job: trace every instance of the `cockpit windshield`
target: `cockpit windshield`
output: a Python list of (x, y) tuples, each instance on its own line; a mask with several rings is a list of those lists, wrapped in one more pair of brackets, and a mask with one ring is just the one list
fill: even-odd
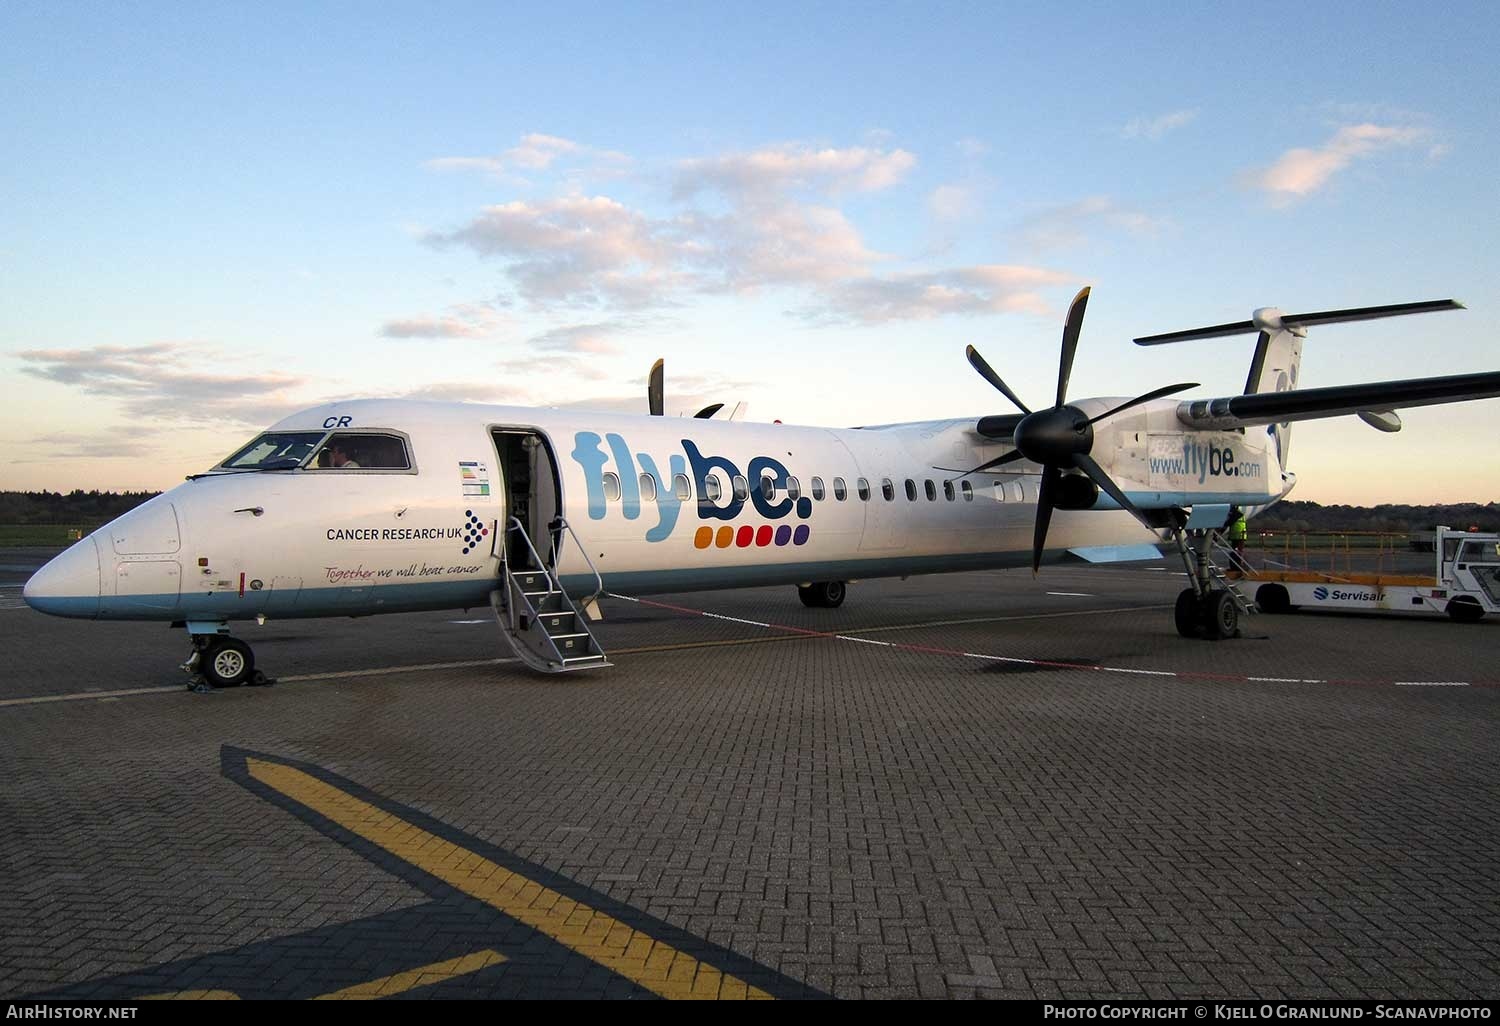
[(221, 467), (231, 470), (286, 470), (298, 468), (317, 447), (319, 442), (325, 437), (326, 432), (267, 432), (258, 437), (243, 448), (223, 461)]

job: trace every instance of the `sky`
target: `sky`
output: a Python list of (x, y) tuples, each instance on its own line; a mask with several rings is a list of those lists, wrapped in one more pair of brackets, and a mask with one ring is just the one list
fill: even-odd
[[(1079, 286), (1093, 287), (1069, 395), (1131, 396), (1174, 381), (1201, 381), (1196, 397), (1239, 394), (1254, 336), (1148, 349), (1132, 337), (1246, 318), (1259, 306), (1305, 311), (1455, 297), (1469, 310), (1316, 329), (1307, 340), (1300, 381), (1307, 387), (1500, 369), (1500, 74), (1492, 57), (1500, 4), (1316, 4), (729, 3), (93, 4), (8, 0), (0, 19), (0, 489), (163, 489), (212, 464), (286, 413), (336, 398), (390, 396), (643, 411), (650, 362), (665, 357), (669, 413), (743, 400), (751, 420), (839, 426), (1014, 412), (963, 360), (972, 342), (1029, 405), (1046, 405), (1054, 391), (1062, 316)], [(1353, 503), (1500, 501), (1500, 399), (1404, 412), (1402, 433), (1382, 435), (1352, 417), (1296, 426), (1294, 498)]]

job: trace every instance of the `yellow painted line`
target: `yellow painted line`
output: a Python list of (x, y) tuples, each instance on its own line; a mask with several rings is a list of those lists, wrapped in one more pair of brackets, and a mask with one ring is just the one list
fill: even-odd
[(295, 768), (251, 757), (245, 760), (251, 777), (439, 880), (552, 938), (571, 950), (665, 998), (737, 998), (768, 999), (772, 996), (616, 919), (422, 829)]
[(239, 996), (234, 992), (223, 990), (189, 990), (146, 995), (131, 1000), (153, 1001), (172, 1000), (240, 1000)]
[(456, 958), (409, 970), (319, 996), (313, 1000), (373, 1000), (399, 994), (416, 988), (439, 983), (509, 961), (506, 957), (492, 950), (485, 950)]

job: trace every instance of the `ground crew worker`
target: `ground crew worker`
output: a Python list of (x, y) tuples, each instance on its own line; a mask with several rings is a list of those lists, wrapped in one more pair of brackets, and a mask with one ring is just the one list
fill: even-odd
[(1227, 532), (1230, 543), (1233, 550), (1236, 569), (1242, 572), (1249, 568), (1244, 555), (1248, 531), (1246, 518), (1241, 508), (1237, 506), (1232, 506), (1230, 511)]

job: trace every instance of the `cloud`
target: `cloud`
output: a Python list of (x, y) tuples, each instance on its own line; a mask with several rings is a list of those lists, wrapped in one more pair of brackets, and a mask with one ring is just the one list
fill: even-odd
[(943, 222), (957, 221), (972, 216), (976, 209), (975, 193), (971, 187), (954, 184), (947, 184), (936, 187), (928, 198), (928, 210), (934, 218)]
[(35, 455), (24, 455), (7, 461), (12, 464), (32, 464), (77, 459), (144, 459), (158, 455), (162, 448), (158, 445), (132, 438), (141, 438), (141, 431), (125, 426), (90, 434), (51, 434), (33, 438), (26, 445), (24, 451)]
[(850, 322), (866, 324), (908, 320), (926, 320), (949, 315), (978, 315), (1019, 312), (1045, 314), (1051, 311), (1040, 290), (1046, 287), (1073, 282), (1073, 276), (1040, 268), (1011, 265), (981, 265), (936, 272), (867, 277), (842, 283), (824, 292), (826, 307), (798, 311), (804, 318), (816, 322)]
[(447, 314), (440, 316), (420, 316), (386, 321), (377, 332), (382, 337), (396, 339), (464, 339), (493, 338), (510, 325), (510, 319), (483, 304), (468, 304), (452, 308)]
[(916, 157), (903, 149), (887, 150), (863, 147), (814, 149), (803, 145), (789, 144), (743, 153), (684, 161), (679, 165), (676, 192), (682, 198), (703, 190), (716, 190), (730, 196), (763, 194), (809, 189), (835, 193), (879, 191), (899, 183), (916, 164)]
[(495, 156), (463, 157), (442, 157), (425, 161), (423, 166), (434, 171), (478, 171), (498, 179), (526, 183), (516, 172), (550, 171), (554, 165), (568, 158), (610, 171), (618, 171), (630, 163), (630, 158), (622, 153), (594, 148), (565, 138), (538, 133), (524, 135), (517, 145)]
[(554, 352), (571, 352), (601, 355), (619, 353), (619, 348), (609, 336), (627, 332), (631, 327), (619, 321), (609, 321), (574, 325), (553, 329), (530, 338), (527, 345), (539, 350)]
[(496, 403), (504, 404), (525, 402), (526, 391), (510, 385), (490, 384), (470, 382), (438, 382), (410, 389), (396, 394), (393, 398), (450, 402)]
[(1285, 205), (1319, 190), (1336, 174), (1357, 159), (1365, 158), (1383, 150), (1414, 145), (1427, 137), (1427, 130), (1417, 127), (1363, 123), (1340, 127), (1324, 146), (1316, 149), (1298, 148), (1287, 151), (1270, 167), (1246, 173), (1245, 179), (1249, 185), (1269, 193), (1276, 205)]
[(124, 411), (133, 417), (189, 421), (235, 421), (254, 424), (265, 423), (305, 406), (285, 399), (282, 394), (305, 384), (305, 379), (282, 374), (232, 374), (196, 372), (188, 369), (195, 360), (218, 366), (225, 361), (223, 355), (170, 342), (131, 347), (104, 345), (83, 349), (45, 349), (22, 351), (16, 355), (23, 361), (22, 372), (33, 377), (79, 388), (86, 394), (121, 401)]
[(1158, 141), (1171, 131), (1184, 126), (1195, 120), (1199, 113), (1198, 109), (1184, 109), (1149, 118), (1136, 118), (1127, 123), (1120, 131), (1121, 136), (1127, 139), (1143, 139)]
[(1075, 202), (1045, 209), (1025, 219), (1018, 227), (1018, 234), (1027, 245), (1039, 250), (1059, 250), (1077, 247), (1088, 241), (1090, 231), (1102, 227), (1120, 230), (1137, 235), (1150, 235), (1160, 231), (1166, 223), (1138, 211), (1122, 208), (1107, 196), (1091, 196)]
[(467, 225), (450, 233), (428, 232), (423, 239), (436, 247), (464, 246), (483, 256), (511, 260), (506, 272), (522, 296), (535, 303), (566, 301), (593, 303), (613, 302), (626, 306), (645, 305), (675, 284), (672, 266), (682, 243), (672, 238), (670, 223), (653, 219), (609, 197), (570, 195), (535, 203), (518, 201), (487, 207)]

